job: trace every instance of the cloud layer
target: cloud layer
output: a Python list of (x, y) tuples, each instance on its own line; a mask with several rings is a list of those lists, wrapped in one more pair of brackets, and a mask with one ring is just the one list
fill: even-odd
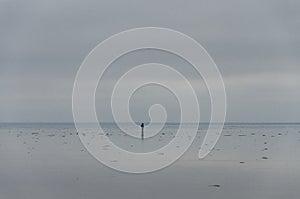
[[(0, 24), (1, 28), (0, 47), (0, 122), (67, 122), (72, 121), (72, 111), (71, 102), (72, 88), (76, 73), (81, 63), (90, 50), (99, 43), (111, 35), (130, 28), (149, 26), (155, 26), (171, 28), (187, 34), (202, 44), (210, 54), (218, 66), (224, 78), (228, 100), (228, 108), (227, 121), (247, 121), (268, 122), (272, 121), (293, 122), (300, 121), (300, 111), (299, 107), (300, 97), (300, 20), (300, 3), (296, 1), (273, 0), (235, 1), (163, 1), (27, 1), (11, 1), (0, 1)], [(203, 109), (202, 116), (203, 120), (209, 120), (209, 97), (202, 80), (191, 71), (188, 66), (172, 57), (152, 52), (148, 56), (142, 53), (133, 55), (126, 60), (119, 62), (115, 67), (133, 64), (138, 60), (142, 62), (147, 62), (152, 59), (159, 61), (165, 61), (181, 70), (195, 82)], [(144, 118), (146, 113), (142, 113), (143, 107), (160, 97), (163, 103), (168, 102), (169, 96), (161, 97), (153, 92), (154, 87), (140, 91), (146, 93), (154, 93), (143, 103), (142, 94), (137, 95), (136, 108), (132, 107), (132, 115), (137, 118)], [(103, 121), (108, 121), (112, 120), (101, 100), (97, 106), (99, 113), (104, 113)], [(170, 116), (178, 112), (175, 102), (169, 104)], [(108, 75), (103, 83), (108, 85), (113, 76)], [(98, 99), (107, 98), (106, 94), (98, 93)], [(170, 119), (176, 121), (176, 117)]]

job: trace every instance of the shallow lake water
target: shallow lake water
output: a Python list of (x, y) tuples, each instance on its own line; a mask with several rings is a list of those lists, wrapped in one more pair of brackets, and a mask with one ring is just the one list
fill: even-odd
[[(177, 198), (234, 199), (256, 199), (261, 198), (265, 199), (300, 198), (300, 125), (282, 124), (239, 124), (225, 125), (220, 139), (212, 152), (203, 160), (198, 160), (198, 151), (204, 138), (207, 126), (201, 124), (193, 144), (183, 157), (167, 168), (149, 174), (127, 174), (116, 171), (105, 166), (92, 157), (84, 147), (78, 136), (74, 125), (70, 124), (0, 124), (0, 198), (9, 199), (21, 198), (26, 199), (52, 199), (56, 198), (63, 199), (119, 198), (126, 199), (156, 198), (173, 199)], [(103, 128), (113, 142), (125, 149), (135, 151), (150, 151), (162, 147), (172, 139), (177, 129), (177, 125), (167, 125), (159, 134), (148, 140), (133, 139), (121, 132), (116, 126), (106, 124)]]

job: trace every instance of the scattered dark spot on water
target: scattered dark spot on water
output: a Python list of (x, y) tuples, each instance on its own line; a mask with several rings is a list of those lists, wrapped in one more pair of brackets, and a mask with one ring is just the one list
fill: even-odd
[(38, 135), (40, 133), (36, 132), (33, 132), (32, 135)]
[(262, 159), (267, 160), (269, 158), (267, 157), (262, 157)]
[(214, 184), (212, 185), (208, 185), (211, 187), (220, 188), (222, 186), (218, 184)]
[(267, 142), (264, 142), (264, 144), (267, 144)]
[(56, 135), (54, 134), (51, 134), (47, 136), (52, 137)]
[(283, 135), (280, 133), (278, 133), (278, 135)]
[(241, 160), (240, 164), (244, 164), (246, 162), (242, 161)]
[(238, 136), (245, 136), (247, 135), (241, 134)]
[(262, 136), (266, 136), (264, 133)]

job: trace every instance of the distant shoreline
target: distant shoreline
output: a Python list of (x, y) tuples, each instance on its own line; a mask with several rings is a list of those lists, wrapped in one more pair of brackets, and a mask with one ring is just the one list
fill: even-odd
[[(300, 122), (226, 122), (225, 121), (224, 126), (231, 126), (250, 125), (300, 125)], [(15, 125), (60, 125), (76, 125), (72, 122), (0, 122), (0, 126)], [(104, 122), (98, 124), (105, 125), (116, 125), (116, 123), (112, 122)], [(179, 125), (180, 123), (174, 122), (166, 122), (166, 125)], [(207, 122), (200, 122), (199, 125), (208, 125), (211, 123)], [(88, 125), (94, 125), (97, 123), (83, 123), (81, 124)], [(182, 123), (187, 125), (190, 124), (197, 124), (195, 123)], [(132, 124), (128, 122), (127, 122), (123, 122), (123, 124)], [(212, 125), (217, 125), (220, 123), (212, 123)], [(162, 124), (160, 123), (153, 123), (156, 124)], [(138, 123), (140, 122), (135, 122)]]

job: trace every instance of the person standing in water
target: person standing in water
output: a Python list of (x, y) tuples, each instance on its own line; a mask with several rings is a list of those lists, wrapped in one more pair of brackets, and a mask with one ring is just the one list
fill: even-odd
[(144, 123), (141, 123), (141, 138), (143, 141), (144, 137)]

